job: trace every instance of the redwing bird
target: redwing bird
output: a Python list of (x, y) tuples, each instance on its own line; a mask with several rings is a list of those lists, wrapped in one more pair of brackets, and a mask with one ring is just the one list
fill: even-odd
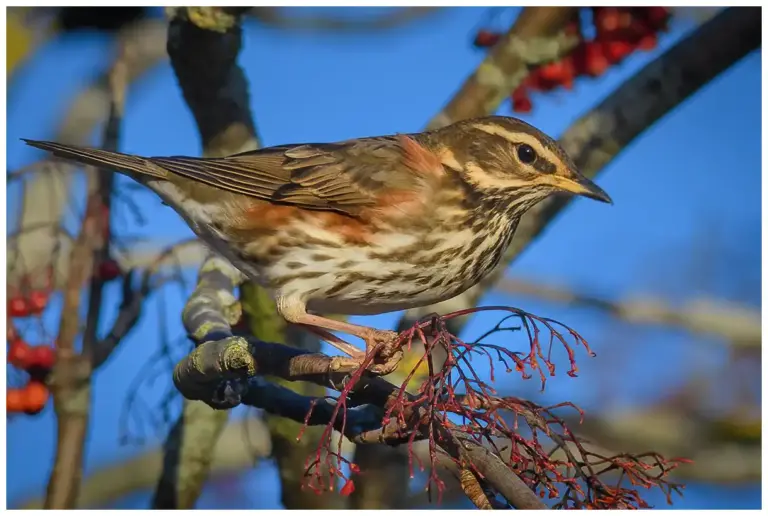
[(353, 139), (335, 143), (280, 145), (220, 158), (168, 157), (144, 157), (41, 141), (23, 141), (65, 159), (124, 173), (152, 189), (183, 217), (195, 233), (247, 276), (271, 292), (280, 314), (289, 322), (307, 326), (342, 351), (360, 361), (362, 351), (329, 332), (338, 331), (362, 338), (368, 347), (393, 342), (396, 334), (323, 317), (318, 313), (375, 314), (428, 305), (454, 297), (474, 285), (498, 264), (524, 212), (549, 195), (560, 192), (580, 195), (611, 203), (609, 195), (579, 172), (561, 147), (552, 139), (529, 124), (515, 118), (494, 116), (461, 121), (433, 131)]

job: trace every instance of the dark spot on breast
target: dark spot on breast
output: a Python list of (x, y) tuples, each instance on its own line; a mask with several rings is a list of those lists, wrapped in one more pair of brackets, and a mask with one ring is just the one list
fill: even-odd
[(315, 253), (310, 256), (311, 259), (315, 261), (326, 261), (332, 259), (332, 256), (319, 253)]
[(354, 281), (348, 279), (340, 281), (334, 285), (331, 289), (327, 290), (325, 294), (327, 298), (328, 297), (332, 297), (339, 293), (343, 290), (350, 286)]
[(293, 270), (301, 268), (305, 266), (306, 265), (300, 262), (292, 261), (286, 263), (285, 266), (289, 269)]

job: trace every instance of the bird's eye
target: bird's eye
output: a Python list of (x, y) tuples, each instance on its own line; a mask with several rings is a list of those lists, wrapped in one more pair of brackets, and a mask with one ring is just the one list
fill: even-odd
[(525, 164), (529, 164), (533, 163), (536, 159), (537, 155), (534, 149), (530, 145), (526, 144), (522, 144), (517, 147), (517, 155), (520, 161)]

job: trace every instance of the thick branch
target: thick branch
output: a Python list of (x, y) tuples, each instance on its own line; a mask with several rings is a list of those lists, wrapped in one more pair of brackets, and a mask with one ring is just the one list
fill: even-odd
[[(282, 386), (263, 384), (254, 374), (274, 376), (290, 381), (305, 381), (336, 390), (351, 380), (349, 373), (334, 372), (334, 358), (284, 345), (239, 337), (233, 337), (204, 343), (177, 365), (174, 372), (174, 382), (185, 397), (202, 400), (216, 407), (221, 396), (219, 383), (222, 378), (251, 378), (240, 402), (268, 410), (279, 410), (281, 415), (303, 422), (310, 408), (314, 407), (308, 424), (325, 425), (331, 423), (333, 407), (329, 401), (297, 394)], [(337, 430), (356, 443), (383, 442), (397, 444), (404, 442), (394, 419), (385, 427), (376, 428), (376, 419), (371, 408), (362, 408), (365, 404), (383, 411), (398, 394), (399, 388), (380, 378), (363, 377), (348, 394), (347, 401), (349, 418), (344, 425), (342, 417), (334, 421)], [(448, 432), (442, 427), (435, 430), (444, 452), (460, 463), (470, 464), (516, 508), (547, 508), (500, 458), (479, 445), (473, 446), (470, 438), (457, 431)], [(429, 436), (428, 426), (410, 429), (423, 439)], [(423, 415), (419, 412), (415, 420), (424, 420)], [(412, 402), (414, 397), (405, 394)]]
[[(727, 8), (690, 35), (679, 42), (624, 83), (596, 107), (578, 120), (560, 137), (560, 142), (586, 176), (593, 178), (631, 142), (645, 130), (719, 74), (761, 45), (760, 9), (756, 8)], [(422, 316), (431, 313), (450, 312), (475, 306), (480, 298), (502, 277), (505, 270), (570, 202), (569, 198), (554, 198), (537, 205), (524, 216), (500, 266), (477, 285), (459, 296), (440, 304), (409, 311), (400, 326), (407, 327)], [(449, 330), (457, 335), (461, 328), (454, 324)]]
[(575, 39), (565, 36), (562, 31), (568, 21), (572, 19), (577, 12), (577, 8), (569, 7), (524, 7), (508, 32), (491, 50), (475, 72), (464, 83), (460, 89), (441, 112), (434, 117), (427, 126), (431, 129), (442, 127), (463, 119), (489, 115), (495, 113), (503, 101), (525, 78), (528, 74), (530, 66), (553, 60), (570, 50), (575, 43)]
[[(258, 142), (249, 106), (248, 87), (244, 72), (236, 63), (242, 44), (242, 33), (239, 16), (246, 10), (241, 8), (189, 7), (168, 9), (170, 20), (167, 44), (167, 50), (182, 93), (196, 120), (206, 156), (223, 156), (258, 148)], [(185, 400), (181, 416), (167, 440), (163, 471), (156, 490), (153, 504), (155, 508), (193, 508), (208, 474), (216, 442), (227, 421), (228, 413), (224, 411), (215, 411), (201, 403)], [(191, 327), (187, 324), (195, 309), (186, 308), (185, 313), (185, 325), (191, 334), (208, 333), (204, 328)], [(218, 325), (215, 329), (226, 333), (226, 327)]]

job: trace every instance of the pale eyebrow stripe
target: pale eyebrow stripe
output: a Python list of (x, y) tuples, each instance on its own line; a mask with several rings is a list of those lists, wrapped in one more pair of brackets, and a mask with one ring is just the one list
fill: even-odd
[(472, 127), (492, 135), (500, 136), (510, 142), (517, 143), (524, 143), (532, 146), (543, 159), (555, 165), (561, 161), (558, 156), (542, 144), (538, 138), (523, 132), (513, 132), (497, 125), (489, 124), (473, 124)]

